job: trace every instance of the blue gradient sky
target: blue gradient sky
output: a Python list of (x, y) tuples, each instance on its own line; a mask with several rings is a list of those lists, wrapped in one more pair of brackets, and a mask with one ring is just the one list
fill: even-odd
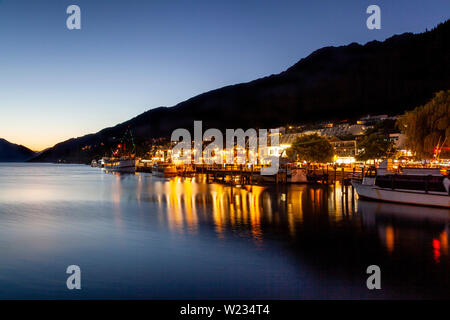
[[(208, 90), (281, 72), (318, 48), (330, 45), (342, 45), (354, 42), (364, 43), (373, 39), (382, 40), (392, 35), (407, 32), (422, 32), (449, 18), (450, 0), (356, 1), (324, 1), (241, 0), (235, 1), (196, 0), (190, 1), (164, 0), (130, 0), (124, 1), (102, 0), (29, 0), (0, 0), (0, 136), (12, 142), (23, 144), (36, 150), (51, 146), (60, 141), (96, 131), (129, 119), (144, 111), (161, 105), (170, 106)], [(80, 5), (82, 13), (82, 30), (69, 31), (66, 27), (66, 7), (71, 4)], [(379, 4), (382, 11), (382, 30), (366, 29), (366, 7), (371, 4)]]

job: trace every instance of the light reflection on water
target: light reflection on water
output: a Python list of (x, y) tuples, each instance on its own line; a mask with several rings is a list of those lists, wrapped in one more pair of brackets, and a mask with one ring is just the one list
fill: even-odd
[[(163, 179), (147, 174), (126, 175), (106, 174), (98, 169), (85, 166), (34, 164), (0, 164), (0, 253), (3, 263), (0, 267), (0, 297), (41, 298), (338, 298), (449, 297), (449, 273), (448, 240), (450, 214), (448, 210), (362, 201), (348, 188), (344, 193), (340, 186), (246, 186), (239, 188), (217, 184), (206, 184), (204, 177)], [(85, 289), (77, 294), (65, 289), (65, 266), (78, 263), (84, 272)], [(365, 289), (365, 268), (371, 264), (379, 264), (383, 272), (383, 289), (380, 293)]]
[[(352, 216), (357, 204), (356, 200), (354, 195), (342, 196), (342, 191), (339, 186), (328, 190), (322, 186), (310, 187), (303, 185), (285, 187), (253, 186), (235, 187), (218, 184), (204, 184), (202, 178), (175, 178), (164, 180), (147, 176), (138, 176), (137, 201), (154, 202), (158, 204), (159, 213), (166, 217), (170, 230), (181, 233), (185, 232), (196, 233), (198, 223), (203, 222), (213, 222), (218, 237), (223, 237), (226, 229), (237, 231), (247, 228), (254, 240), (263, 241), (262, 223), (283, 227), (287, 227), (291, 236), (295, 236), (297, 225), (303, 222), (304, 210), (311, 214), (321, 214), (326, 210), (331, 221), (338, 222)], [(113, 198), (121, 198), (116, 193)], [(284, 194), (287, 199), (282, 199)]]

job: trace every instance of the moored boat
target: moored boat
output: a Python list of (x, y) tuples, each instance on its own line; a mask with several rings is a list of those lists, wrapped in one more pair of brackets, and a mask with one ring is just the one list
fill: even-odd
[(107, 171), (125, 173), (135, 173), (136, 169), (136, 161), (134, 158), (130, 157), (123, 157), (117, 158), (111, 157), (113, 158), (103, 158), (104, 168)]
[[(116, 150), (112, 152), (112, 157), (106, 157), (102, 158), (103, 167), (106, 171), (110, 172), (129, 173), (136, 173), (136, 165), (135, 150), (136, 148), (134, 142), (133, 136), (129, 127), (125, 133), (121, 140), (120, 144), (118, 144)], [(131, 145), (133, 148), (126, 148)]]
[(155, 163), (152, 168), (152, 174), (162, 177), (172, 177), (177, 175), (177, 170), (176, 166), (170, 163)]
[(379, 169), (373, 168), (369, 169), (362, 181), (352, 180), (352, 184), (360, 198), (382, 201), (417, 205), (450, 208), (450, 180), (448, 176), (442, 174), (438, 168), (405, 168), (399, 173), (388, 172), (382, 163)]

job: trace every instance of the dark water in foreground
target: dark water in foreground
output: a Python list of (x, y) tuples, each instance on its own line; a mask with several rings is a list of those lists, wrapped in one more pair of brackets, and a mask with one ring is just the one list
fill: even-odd
[[(0, 164), (0, 298), (81, 298), (210, 299), (233, 298), (259, 299), (396, 298), (450, 298), (450, 268), (448, 246), (450, 214), (447, 210), (359, 201), (349, 193), (347, 200), (341, 196), (341, 189), (295, 185), (287, 187), (258, 187), (234, 188), (188, 179), (165, 180), (147, 174), (129, 175), (112, 175), (87, 166), (36, 164)], [(82, 273), (82, 291), (66, 289), (66, 267), (73, 264), (80, 265)], [(366, 267), (373, 264), (380, 265), (382, 290), (369, 291), (366, 286)]]

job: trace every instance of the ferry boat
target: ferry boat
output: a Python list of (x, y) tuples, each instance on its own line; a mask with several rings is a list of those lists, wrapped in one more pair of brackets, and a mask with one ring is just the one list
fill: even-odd
[(118, 158), (112, 157), (110, 158), (104, 158), (102, 159), (104, 164), (103, 167), (106, 171), (125, 173), (135, 173), (136, 169), (136, 160), (132, 157), (122, 157)]
[(439, 207), (450, 208), (450, 180), (448, 175), (443, 175), (438, 168), (403, 168), (400, 173), (396, 173), (387, 171), (386, 166), (387, 162), (383, 162), (378, 169), (371, 167), (361, 181), (352, 180), (352, 184), (360, 198), (389, 202), (417, 205)]
[[(130, 128), (128, 127), (124, 135), (121, 140), (120, 144), (118, 144), (116, 150), (112, 153), (112, 157), (106, 157), (102, 158), (103, 167), (105, 171), (111, 172), (128, 173), (136, 173), (136, 167), (135, 150), (136, 148), (134, 142), (133, 136)], [(131, 148), (127, 148), (127, 144), (132, 146), (132, 150)]]

